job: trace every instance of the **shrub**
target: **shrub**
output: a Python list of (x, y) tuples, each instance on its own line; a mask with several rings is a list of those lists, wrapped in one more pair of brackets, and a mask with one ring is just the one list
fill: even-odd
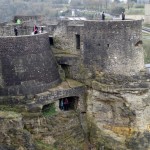
[(56, 112), (55, 108), (55, 104), (53, 103), (46, 105), (43, 106), (42, 113), (44, 116), (51, 116), (55, 114)]
[(125, 12), (125, 8), (121, 7), (116, 7), (111, 10), (111, 15), (117, 16), (121, 14), (123, 12)]

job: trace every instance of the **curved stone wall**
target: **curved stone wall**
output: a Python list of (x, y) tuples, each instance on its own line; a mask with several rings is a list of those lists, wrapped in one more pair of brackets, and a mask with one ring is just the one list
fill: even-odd
[(117, 74), (132, 75), (137, 74), (140, 70), (144, 69), (144, 57), (142, 43), (142, 31), (141, 20), (127, 20), (123, 21), (119, 20), (121, 21), (89, 21), (85, 21), (84, 26), (84, 32), (83, 37), (84, 41), (83, 52), (84, 62), (87, 66), (87, 67), (95, 70), (108, 72)]
[(57, 69), (57, 65), (49, 44), (48, 34), (46, 33), (42, 33), (44, 34), (40, 34), (29, 36), (24, 36), (0, 37), (0, 87), (1, 85), (0, 91), (0, 95), (17, 95), (34, 94), (45, 91), (49, 88), (54, 86), (60, 82), (60, 79), (59, 74)]

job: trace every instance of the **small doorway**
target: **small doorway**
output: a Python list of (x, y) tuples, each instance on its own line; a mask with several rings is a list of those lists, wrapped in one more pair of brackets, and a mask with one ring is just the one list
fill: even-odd
[(65, 73), (65, 77), (68, 78), (70, 78), (70, 70), (69, 65), (63, 64), (61, 64), (61, 68), (63, 69)]
[(77, 97), (64, 97), (66, 98), (59, 99), (59, 106), (60, 110), (64, 111), (75, 110), (77, 109), (79, 98)]

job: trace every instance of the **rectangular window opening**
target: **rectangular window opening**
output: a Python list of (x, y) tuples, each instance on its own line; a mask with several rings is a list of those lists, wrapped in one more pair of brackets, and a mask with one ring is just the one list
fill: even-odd
[(51, 36), (49, 36), (49, 42), (52, 47), (54, 44), (53, 37)]
[(76, 34), (76, 49), (80, 49), (80, 35), (78, 34)]

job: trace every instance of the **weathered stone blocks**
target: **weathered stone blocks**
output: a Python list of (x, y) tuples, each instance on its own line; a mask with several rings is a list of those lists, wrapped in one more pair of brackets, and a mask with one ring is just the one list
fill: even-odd
[(56, 85), (60, 83), (60, 79), (58, 71), (56, 62), (53, 54), (50, 48), (48, 36), (47, 32), (43, 34), (40, 34), (27, 36), (7, 37), (0, 37), (0, 56), (1, 68), (0, 72), (2, 87), (0, 90), (0, 94), (3, 95), (17, 95), (34, 94), (45, 91), (47, 89)]

